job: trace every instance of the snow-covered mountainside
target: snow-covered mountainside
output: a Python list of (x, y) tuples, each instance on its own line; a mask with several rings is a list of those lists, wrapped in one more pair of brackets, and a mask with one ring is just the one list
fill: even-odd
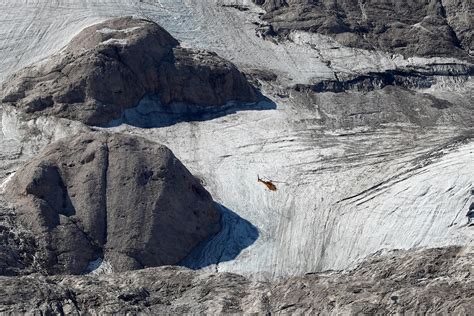
[[(270, 24), (259, 18), (265, 11), (250, 0), (150, 0), (30, 1), (0, 0), (0, 81), (9, 85), (9, 76), (26, 66), (36, 64), (61, 49), (84, 28), (112, 17), (131, 16), (148, 19), (159, 24), (180, 42), (182, 47), (212, 51), (235, 64), (260, 91), (263, 98), (257, 103), (228, 102), (225, 106), (189, 116), (187, 104), (164, 105), (152, 96), (147, 96), (105, 127), (91, 127), (64, 118), (48, 117), (27, 118), (12, 106), (2, 106), (2, 132), (0, 136), (0, 177), (3, 182), (25, 161), (51, 142), (89, 129), (105, 129), (144, 137), (167, 146), (202, 183), (222, 209), (222, 231), (197, 248), (181, 264), (185, 266), (231, 272), (262, 279), (349, 268), (372, 253), (395, 249), (429, 248), (452, 245), (473, 246), (474, 227), (468, 227), (466, 215), (474, 199), (474, 82), (472, 78), (474, 67), (467, 51), (464, 57), (432, 54), (428, 57), (403, 56), (398, 53), (345, 46), (334, 37), (299, 29), (289, 30), (284, 37), (265, 32)], [(276, 191), (257, 181), (258, 177), (274, 183)]]

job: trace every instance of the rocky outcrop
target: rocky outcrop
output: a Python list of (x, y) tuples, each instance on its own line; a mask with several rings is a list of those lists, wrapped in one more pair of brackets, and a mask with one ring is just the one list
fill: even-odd
[(474, 53), (474, 31), (472, 27), (473, 23), (473, 18), (472, 13), (474, 9), (474, 3), (471, 1), (445, 0), (441, 0), (442, 9), (441, 12), (442, 16), (445, 17), (448, 24), (453, 31), (457, 39), (457, 42), (461, 47), (469, 52), (472, 57)]
[(119, 117), (124, 109), (136, 106), (145, 95), (159, 95), (162, 104), (181, 102), (197, 105), (214, 106), (223, 105), (229, 101), (253, 102), (257, 100), (256, 93), (243, 74), (231, 63), (210, 52), (183, 48), (171, 35), (158, 25), (150, 21), (128, 18), (117, 18), (84, 29), (59, 53), (37, 65), (29, 67), (12, 76), (3, 87), (2, 102), (17, 107), (32, 117), (48, 115), (77, 120), (90, 125), (101, 125)]
[(0, 198), (0, 275), (8, 276), (29, 274), (34, 272), (34, 254), (36, 246), (33, 234), (22, 226), (16, 219), (14, 212), (5, 208), (4, 209), (5, 201)]
[(89, 263), (93, 261), (103, 261), (110, 265), (115, 272), (178, 263), (200, 242), (217, 233), (220, 228), (220, 214), (210, 195), (173, 154), (168, 148), (138, 137), (104, 133), (86, 133), (79, 136), (65, 139), (51, 145), (20, 169), (6, 185), (5, 195), (15, 206), (19, 222), (33, 233), (37, 242), (35, 258), (39, 270), (50, 274), (87, 272)]
[(315, 92), (334, 92), (336, 93), (348, 91), (358, 91), (365, 92), (383, 88), (387, 86), (396, 86), (409, 89), (425, 89), (430, 88), (438, 83), (440, 77), (445, 81), (450, 80), (453, 84), (467, 82), (474, 73), (474, 66), (464, 65), (444, 65), (446, 69), (444, 69), (441, 64), (440, 67), (430, 67), (426, 70), (422, 69), (408, 69), (387, 70), (383, 72), (371, 72), (349, 78), (340, 78), (336, 75), (337, 80), (325, 80), (312, 84), (304, 85), (299, 83), (293, 87), (298, 91), (307, 90)]
[(344, 273), (337, 272), (308, 275), (276, 282), (257, 282), (238, 275), (226, 273), (208, 273), (173, 267), (154, 268), (138, 271), (103, 276), (29, 277), (0, 278), (0, 313), (73, 314), (143, 313), (150, 314), (220, 314), (224, 313), (293, 314), (332, 314), (336, 315), (371, 314), (445, 314), (468, 315), (473, 309), (472, 250), (455, 247), (408, 252), (396, 251), (383, 256), (375, 256), (360, 264), (355, 270)]
[(471, 1), (439, 0), (430, 0), (404, 1), (392, 0), (388, 1), (374, 0), (362, 1), (358, 0), (342, 1), (325, 0), (321, 1), (291, 0), (252, 0), (257, 4), (262, 6), (267, 12), (262, 18), (271, 25), (273, 31), (280, 35), (284, 35), (293, 30), (299, 30), (319, 33), (332, 36), (343, 45), (366, 49), (380, 49), (388, 52), (399, 53), (405, 56), (447, 56), (473, 59), (468, 55), (474, 48), (473, 40), (472, 19), (468, 14), (474, 9)]

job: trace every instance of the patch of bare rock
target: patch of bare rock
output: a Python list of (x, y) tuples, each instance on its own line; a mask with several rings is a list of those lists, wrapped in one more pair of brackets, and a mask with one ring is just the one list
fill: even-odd
[(272, 31), (276, 34), (284, 35), (293, 30), (299, 30), (313, 32), (333, 36), (337, 41), (346, 46), (367, 49), (378, 49), (389, 52), (397, 53), (407, 56), (422, 56), (426, 57), (441, 56), (457, 57), (472, 60), (472, 54), (474, 50), (474, 32), (472, 28), (472, 12), (474, 8), (473, 2), (468, 0), (418, 0), (414, 1), (386, 0), (351, 0), (343, 1), (325, 0), (319, 1), (297, 0), (252, 0), (257, 4), (262, 6), (267, 12), (262, 16), (263, 20), (270, 24)]
[(161, 267), (101, 276), (54, 276), (50, 277), (32, 276), (8, 278), (0, 276), (0, 313), (63, 314), (106, 314), (110, 313), (131, 314), (169, 314), (198, 313), (217, 314), (226, 313), (293, 314), (329, 314), (334, 315), (373, 314), (434, 314), (469, 315), (474, 308), (474, 282), (472, 276), (473, 248), (448, 247), (414, 251), (394, 251), (382, 256), (378, 255), (370, 258), (351, 271), (314, 274), (272, 282), (252, 281), (242, 276), (228, 273), (209, 273), (176, 267)]
[(125, 271), (157, 266), (178, 264), (199, 243), (211, 237), (220, 230), (220, 214), (210, 195), (168, 148), (139, 137), (101, 132), (95, 132), (64, 139), (48, 146), (39, 154), (18, 170), (6, 187), (5, 196), (15, 207), (16, 220), (35, 237), (34, 256), (35, 271), (50, 274), (78, 274), (86, 272), (90, 263), (104, 261), (115, 271)]
[(243, 75), (233, 64), (211, 52), (184, 48), (165, 30), (153, 22), (126, 17), (114, 19), (88, 27), (81, 32), (60, 52), (38, 64), (25, 68), (8, 79), (2, 88), (1, 102), (16, 107), (32, 118), (42, 115), (53, 116), (80, 121), (89, 125), (102, 125), (120, 117), (124, 109), (136, 106), (142, 98), (148, 95), (158, 95), (162, 103), (166, 105), (176, 101), (199, 106), (220, 106), (230, 101), (251, 102), (257, 101), (256, 92)]

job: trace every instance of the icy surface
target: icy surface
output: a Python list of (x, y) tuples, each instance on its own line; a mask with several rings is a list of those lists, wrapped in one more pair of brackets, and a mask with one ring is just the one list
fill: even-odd
[(106, 274), (110, 274), (114, 272), (113, 271), (112, 267), (109, 262), (103, 260), (103, 259), (99, 258), (95, 260), (90, 262), (86, 269), (85, 274), (98, 275)]
[[(52, 54), (69, 42), (72, 37), (85, 27), (111, 17), (130, 15), (154, 20), (165, 28), (185, 46), (210, 50), (233, 62), (242, 69), (260, 69), (269, 70), (276, 73), (283, 84), (307, 83), (324, 79), (334, 79), (334, 73), (358, 74), (362, 72), (393, 69), (397, 66), (432, 63), (450, 64), (454, 60), (447, 58), (412, 58), (405, 60), (402, 56), (342, 47), (325, 36), (295, 32), (291, 37), (293, 41), (278, 43), (255, 36), (255, 24), (258, 20), (258, 13), (263, 11), (248, 0), (99, 0), (76, 1), (60, 0), (55, 1), (45, 0), (26, 1), (0, 0), (0, 17), (3, 22), (0, 28), (0, 81), (12, 72)], [(249, 7), (248, 11), (243, 12), (223, 5), (238, 4)], [(299, 45), (302, 43), (313, 44), (309, 45)]]
[[(112, 130), (137, 134), (167, 145), (190, 170), (199, 177), (218, 203), (252, 225), (248, 225), (228, 214), (229, 225), (198, 255), (193, 255), (191, 266), (263, 276), (299, 275), (307, 272), (346, 268), (358, 260), (381, 249), (410, 248), (473, 243), (474, 230), (467, 228), (465, 215), (471, 202), (474, 174), (474, 142), (468, 137), (459, 142), (457, 137), (463, 132), (459, 127), (440, 124), (422, 127), (411, 124), (382, 124), (376, 127), (361, 127), (349, 129), (326, 129), (317, 122), (324, 114), (317, 109), (298, 108), (272, 95), (277, 108), (242, 109), (192, 122), (177, 120), (171, 124), (137, 108), (127, 112), (123, 122), (114, 122)], [(334, 49), (331, 40), (321, 36), (295, 33), (291, 41), (280, 44), (254, 36), (258, 10), (247, 1), (189, 0), (126, 1), (58, 1), (40, 0), (32, 1), (0, 0), (0, 64), (0, 82), (9, 74), (58, 50), (83, 28), (112, 16), (130, 15), (152, 19), (159, 23), (186, 46), (211, 50), (232, 61), (243, 70), (260, 69), (276, 72), (280, 86), (335, 78), (335, 74), (350, 74), (437, 63), (463, 63), (449, 59), (406, 59), (396, 56), (341, 47)], [(4, 112), (0, 142), (1, 182), (23, 160), (50, 141), (88, 129), (81, 125), (63, 120), (42, 118), (24, 123), (10, 110)], [(425, 92), (442, 97), (448, 93), (461, 101), (472, 86), (472, 81), (467, 82), (463, 95), (455, 90), (461, 87), (448, 80)], [(273, 180), (278, 189), (274, 193), (257, 181), (257, 174)], [(251, 11), (241, 12), (221, 4), (248, 4)], [(247, 245), (234, 260), (220, 260), (233, 255), (242, 244)], [(245, 233), (256, 235), (252, 226), (258, 231), (257, 238), (242, 238)]]
[[(474, 143), (470, 142), (449, 148), (440, 156), (431, 157), (432, 148), (441, 146), (457, 133), (449, 128), (432, 129), (417, 137), (417, 128), (407, 127), (401, 134), (398, 127), (387, 127), (381, 130), (333, 134), (321, 132), (311, 135), (311, 128), (306, 126), (304, 131), (293, 125), (294, 114), (284, 109), (260, 111), (246, 111), (205, 122), (182, 123), (157, 129), (140, 129), (125, 125), (115, 129), (144, 136), (168, 145), (192, 171), (205, 181), (205, 185), (217, 201), (257, 227), (260, 237), (235, 260), (219, 263), (219, 270), (251, 274), (255, 272), (273, 275), (299, 274), (310, 271), (345, 268), (360, 258), (382, 249), (406, 248), (473, 243), (473, 231), (465, 229), (466, 217), (474, 173)], [(257, 175), (270, 177), (279, 189), (273, 193), (257, 182)], [(207, 261), (209, 254), (204, 254), (201, 260)]]
[(0, 193), (4, 193), (6, 186), (10, 181), (13, 177), (15, 173), (13, 172), (11, 172), (7, 177), (7, 178), (3, 180), (4, 181), (0, 183)]

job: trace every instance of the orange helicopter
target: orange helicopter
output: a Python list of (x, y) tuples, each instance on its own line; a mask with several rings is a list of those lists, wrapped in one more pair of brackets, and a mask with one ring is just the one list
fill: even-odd
[(268, 180), (265, 180), (261, 179), (257, 174), (258, 182), (264, 183), (263, 184), (271, 191), (277, 191), (277, 187), (276, 186), (272, 181)]

